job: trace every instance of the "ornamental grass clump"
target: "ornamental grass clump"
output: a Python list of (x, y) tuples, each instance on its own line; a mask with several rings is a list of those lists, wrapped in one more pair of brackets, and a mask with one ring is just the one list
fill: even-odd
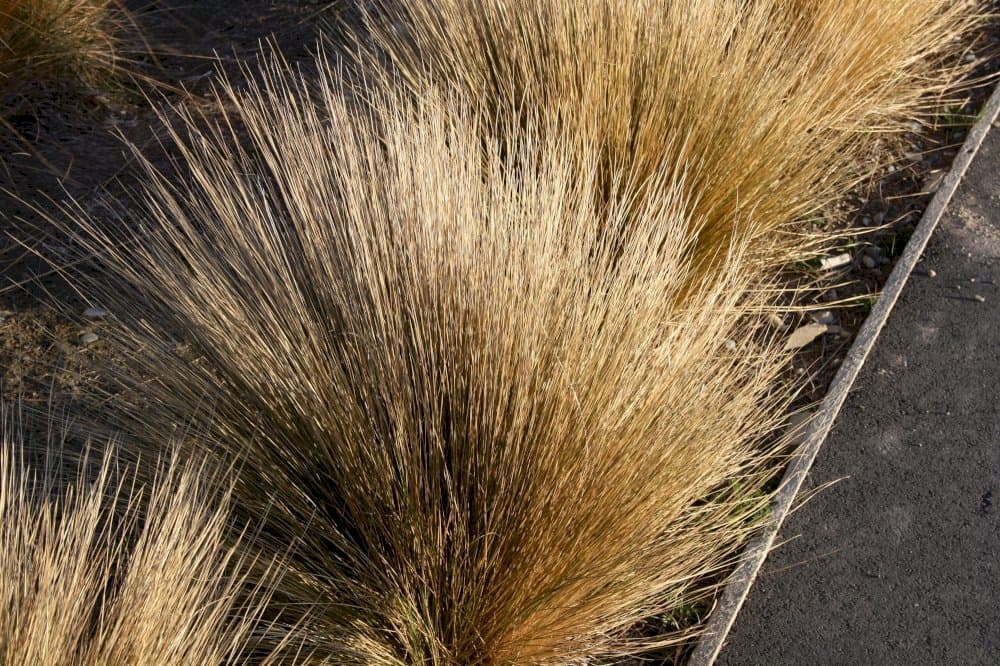
[(132, 471), (120, 469), (111, 448), (97, 463), (85, 456), (75, 478), (65, 479), (55, 472), (71, 465), (52, 449), (44, 457), (47, 462), (32, 467), (24, 462), (34, 456), (19, 439), (4, 437), (0, 454), (0, 663), (62, 666), (203, 664), (275, 663), (277, 653), (253, 652), (267, 627), (262, 618), (267, 591), (248, 582), (241, 547), (230, 539), (227, 510), (204, 465), (182, 464), (177, 459), (158, 468), (160, 473), (146, 488), (139, 485)]
[[(700, 0), (677, 2), (653, 0), (374, 0), (365, 14), (365, 34), (354, 45), (370, 76), (405, 85), (420, 95), (428, 84), (462, 92), (481, 102), (487, 130), (501, 137), (510, 134), (512, 125), (546, 118), (569, 140), (579, 139), (587, 162), (591, 145), (601, 146), (601, 169), (608, 183), (601, 196), (661, 196), (646, 180), (664, 165), (685, 170), (684, 192), (698, 225), (699, 249), (709, 256), (748, 234), (754, 259), (769, 268), (786, 265), (824, 240), (791, 223), (813, 216), (874, 169), (877, 141), (895, 136), (917, 120), (929, 118), (962, 69), (952, 58), (985, 12), (984, 3), (967, 0), (851, 0), (828, 2), (797, 0)], [(610, 188), (624, 173), (633, 175), (617, 193)]]
[(147, 459), (173, 429), (198, 453), (238, 462), (232, 506), (237, 525), (264, 521), (254, 546), (265, 556), (289, 553), (270, 611), (299, 625), (315, 658), (339, 664), (565, 664), (617, 658), (685, 638), (684, 631), (653, 638), (635, 628), (645, 620), (706, 596), (767, 500), (758, 490), (787, 391), (774, 382), (783, 361), (754, 314), (766, 297), (747, 265), (742, 238), (709, 255), (692, 252), (702, 224), (683, 169), (657, 165), (645, 179), (660, 195), (594, 203), (608, 178), (595, 145), (591, 159), (549, 126), (511, 123), (511, 136), (484, 143), (483, 113), (460, 96), (428, 91), (419, 101), (387, 91), (355, 104), (329, 64), (321, 61), (316, 86), (274, 64), (244, 90), (222, 83), (207, 117), (180, 110), (181, 124), (170, 127), (177, 174), (168, 177), (149, 164), (135, 207), (112, 224), (77, 210), (66, 228), (105, 268), (100, 277), (77, 276), (82, 288), (120, 318), (110, 335), (125, 351), (115, 406), (123, 434)]
[(793, 0), (705, 0), (689, 3), (419, 0), (387, 3), (365, 21), (378, 51), (363, 56), (371, 89), (349, 88), (329, 63), (318, 59), (314, 83), (273, 61), (238, 87), (223, 80), (200, 114), (180, 108), (167, 126), (174, 161), (168, 173), (137, 154), (146, 174), (131, 206), (106, 220), (77, 207), (63, 227), (83, 253), (100, 258), (104, 272), (76, 275), (80, 290), (117, 315), (107, 336), (123, 350), (104, 408), (140, 460), (156, 459), (165, 437), (181, 436), (186, 452), (236, 466), (230, 515), (238, 528), (262, 525), (246, 552), (261, 562), (281, 557), (283, 574), (268, 607), (269, 642), (293, 636), (320, 663), (397, 665), (579, 664), (612, 661), (690, 637), (685, 629), (654, 637), (642, 623), (706, 599), (767, 504), (763, 486), (782, 444), (774, 435), (792, 390), (778, 379), (786, 359), (759, 317), (774, 299), (774, 269), (822, 238), (792, 225), (855, 183), (873, 143), (921, 114), (954, 72), (937, 61), (972, 24), (970, 5), (939, 0), (800, 2)]

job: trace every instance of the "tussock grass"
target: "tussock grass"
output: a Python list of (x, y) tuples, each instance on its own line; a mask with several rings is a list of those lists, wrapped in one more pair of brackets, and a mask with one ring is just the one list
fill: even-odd
[[(50, 469), (25, 466), (26, 451), (21, 442), (5, 436), (0, 459), (0, 664), (95, 665), (232, 664), (249, 655), (267, 596), (259, 591), (247, 597), (242, 588), (247, 579), (237, 547), (229, 545), (227, 507), (214, 502), (217, 495), (204, 466), (170, 462), (149, 488), (137, 487), (131, 473), (118, 469), (112, 452), (105, 455), (94, 471), (85, 459), (76, 478), (65, 484)], [(257, 663), (270, 662), (264, 654)]]
[(82, 249), (99, 255), (108, 273), (82, 287), (121, 318), (120, 340), (132, 364), (120, 381), (137, 399), (121, 426), (143, 451), (155, 450), (171, 427), (192, 431), (187, 440), (209, 454), (242, 461), (234, 492), (234, 512), (245, 521), (267, 516), (258, 541), (264, 553), (292, 551), (274, 606), (287, 619), (308, 611), (306, 639), (318, 656), (338, 664), (429, 664), (574, 663), (618, 657), (682, 638), (682, 633), (646, 639), (633, 631), (638, 622), (706, 595), (703, 579), (731, 559), (765, 500), (755, 484), (786, 394), (773, 384), (782, 361), (748, 310), (759, 298), (739, 239), (714, 254), (710, 281), (690, 248), (697, 242), (684, 173), (661, 167), (647, 177), (662, 196), (593, 204), (606, 177), (598, 160), (582, 164), (576, 147), (545, 127), (523, 126), (497, 144), (483, 145), (480, 112), (430, 90), (419, 103), (387, 92), (361, 111), (346, 102), (335, 71), (321, 61), (316, 89), (276, 65), (244, 94), (224, 84), (214, 104), (215, 121), (186, 114), (173, 134), (181, 179), (173, 180), (148, 165), (141, 226), (123, 244), (124, 219), (111, 230), (79, 210), (70, 224)]
[(65, 80), (86, 85), (95, 85), (108, 77), (116, 67), (116, 44), (113, 27), (119, 15), (115, 0), (0, 0), (0, 95), (21, 94), (45, 81)]
[(684, 631), (649, 639), (634, 629), (643, 620), (697, 603), (707, 595), (706, 580), (732, 559), (767, 498), (759, 489), (776, 446), (772, 436), (789, 393), (776, 379), (784, 361), (755, 317), (768, 303), (768, 270), (816, 238), (787, 233), (789, 223), (830, 200), (858, 177), (857, 158), (925, 108), (925, 96), (941, 91), (950, 72), (932, 64), (971, 23), (968, 6), (941, 1), (809, 3), (786, 0), (707, 0), (688, 2), (413, 1), (367, 26), (392, 68), (375, 77), (407, 84), (410, 93), (346, 91), (323, 60), (315, 88), (275, 63), (243, 91), (223, 83), (204, 117), (182, 110), (170, 136), (180, 157), (174, 174), (160, 173), (146, 160), (147, 183), (138, 195), (142, 223), (129, 211), (110, 227), (79, 208), (65, 228), (118, 279), (80, 275), (81, 288), (119, 316), (127, 366), (119, 377), (122, 428), (147, 459), (175, 428), (196, 452), (239, 462), (232, 514), (242, 526), (263, 518), (259, 554), (291, 553), (269, 614), (294, 624), (316, 659), (341, 664), (568, 664), (612, 660), (685, 637)]
[[(664, 164), (686, 171), (685, 188), (702, 251), (710, 254), (749, 233), (755, 258), (766, 266), (784, 265), (819, 239), (788, 226), (836, 199), (869, 171), (876, 141), (891, 137), (911, 122), (930, 115), (962, 69), (944, 62), (976, 24), (985, 5), (967, 0), (849, 0), (833, 2), (798, 0), (701, 0), (682, 2), (655, 0), (374, 0), (365, 16), (366, 36), (356, 46), (373, 76), (401, 82), (419, 93), (429, 84), (460, 91), (482, 102), (491, 132), (506, 136), (510, 124), (550, 118), (561, 133), (582, 140), (585, 161), (589, 144), (600, 144), (607, 179), (632, 173), (624, 196), (661, 194), (645, 180)], [(505, 112), (520, 107), (518, 116)]]

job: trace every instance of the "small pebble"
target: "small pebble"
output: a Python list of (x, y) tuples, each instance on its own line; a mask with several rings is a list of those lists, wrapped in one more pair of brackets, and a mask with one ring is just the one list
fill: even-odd
[(828, 270), (837, 268), (851, 264), (851, 258), (850, 254), (844, 253), (842, 254), (830, 257), (826, 257), (821, 260), (820, 267), (824, 270)]
[(865, 268), (872, 269), (876, 267), (878, 262), (874, 258), (867, 254), (862, 257), (862, 263)]
[(928, 277), (933, 278), (937, 277), (937, 272), (933, 269), (928, 269), (927, 273)]
[(80, 335), (80, 342), (85, 345), (93, 344), (99, 340), (99, 336), (97, 334), (90, 332)]
[(970, 63), (975, 62), (977, 58), (975, 54), (974, 53), (970, 53), (965, 56), (965, 61)]
[(109, 313), (108, 311), (102, 308), (94, 307), (89, 307), (83, 311), (83, 315), (85, 318), (92, 319), (100, 319), (106, 317)]
[(984, 296), (977, 294), (973, 296), (975, 297), (974, 298), (977, 302), (984, 303), (986, 300)]
[(831, 311), (827, 310), (812, 315), (813, 320), (818, 324), (821, 324), (831, 326), (836, 322), (836, 317)]

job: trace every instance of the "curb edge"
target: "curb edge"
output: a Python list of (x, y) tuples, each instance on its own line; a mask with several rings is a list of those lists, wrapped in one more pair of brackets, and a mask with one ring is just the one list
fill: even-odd
[(729, 579), (700, 639), (685, 666), (712, 666), (721, 651), (738, 615), (777, 536), (846, 398), (931, 236), (988, 133), (1000, 114), (1000, 83), (984, 105), (980, 118), (970, 131), (948, 174), (928, 206), (888, 279), (877, 302), (866, 319), (842, 363), (788, 467), (771, 504), (772, 520), (747, 545), (736, 569)]

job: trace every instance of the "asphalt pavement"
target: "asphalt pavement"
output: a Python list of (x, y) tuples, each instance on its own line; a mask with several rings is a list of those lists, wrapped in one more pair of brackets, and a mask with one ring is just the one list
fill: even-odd
[(716, 662), (719, 666), (801, 664), (1000, 664), (1000, 330), (1000, 129), (993, 125), (888, 320), (814, 464), (799, 499), (814, 494), (787, 518), (778, 536), (779, 547), (768, 556)]

